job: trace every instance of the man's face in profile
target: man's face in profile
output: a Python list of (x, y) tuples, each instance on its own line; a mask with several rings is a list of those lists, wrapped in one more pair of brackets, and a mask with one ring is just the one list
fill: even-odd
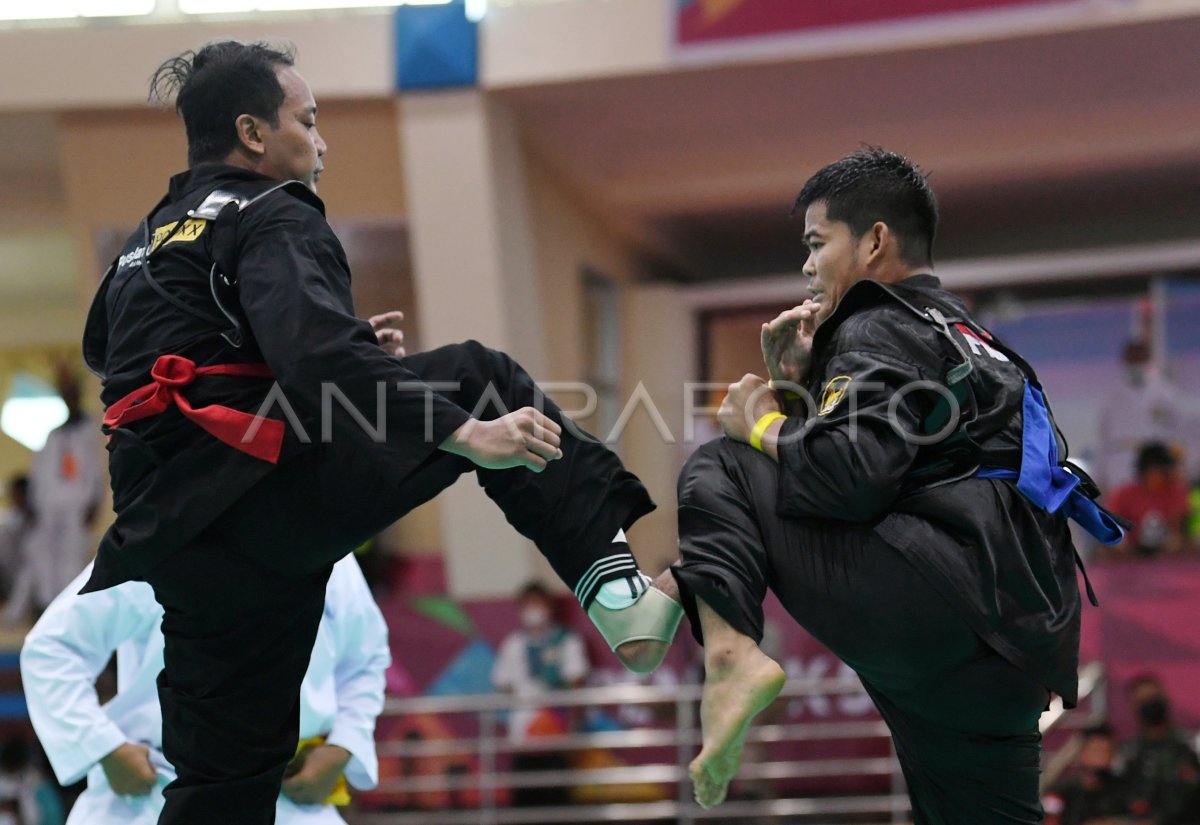
[(811, 204), (806, 211), (804, 241), (810, 252), (802, 270), (811, 279), (809, 285), (813, 299), (818, 303), (817, 320), (821, 323), (832, 314), (842, 296), (851, 285), (863, 277), (859, 260), (857, 239), (853, 236), (849, 223), (828, 219), (826, 204), (822, 200)]
[(276, 75), (286, 96), (277, 113), (278, 125), (274, 127), (267, 123), (263, 124), (261, 133), (264, 150), (260, 171), (279, 180), (297, 180), (315, 191), (323, 166), (322, 157), (328, 149), (317, 131), (316, 120), (317, 107), (310, 87), (292, 66), (280, 66)]

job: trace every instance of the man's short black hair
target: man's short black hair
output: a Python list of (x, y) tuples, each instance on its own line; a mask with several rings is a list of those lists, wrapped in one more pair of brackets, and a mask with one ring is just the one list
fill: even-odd
[(1160, 442), (1147, 442), (1139, 449), (1136, 460), (1136, 471), (1139, 475), (1152, 468), (1159, 468), (1171, 471), (1176, 465), (1176, 458), (1168, 446)]
[(294, 65), (294, 53), (290, 47), (275, 47), (264, 42), (246, 43), (234, 41), (208, 43), (196, 52), (189, 51), (167, 60), (155, 71), (150, 83), (150, 100), (167, 103), (174, 97), (176, 111), (183, 117), (187, 137), (189, 165), (223, 160), (240, 142), (234, 122), (239, 115), (250, 114), (265, 120), (274, 127), (278, 126), (278, 111), (286, 96), (276, 74), (279, 67)]
[(518, 599), (521, 600), (530, 596), (536, 596), (548, 602), (553, 601), (553, 596), (547, 587), (539, 581), (535, 580), (528, 582), (522, 586), (518, 593)]
[(898, 238), (902, 258), (911, 265), (922, 266), (933, 264), (933, 246), (938, 220), (938, 210), (935, 196), (922, 171), (905, 156), (876, 147), (868, 147), (844, 157), (822, 168), (807, 181), (795, 202), (793, 211), (803, 211), (816, 202), (824, 202), (829, 220), (847, 223), (857, 239), (878, 222), (884, 222)]

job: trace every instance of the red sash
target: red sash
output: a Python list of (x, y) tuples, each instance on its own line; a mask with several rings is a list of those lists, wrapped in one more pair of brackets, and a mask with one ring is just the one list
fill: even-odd
[(198, 367), (192, 360), (176, 355), (163, 355), (158, 358), (151, 371), (152, 383), (135, 390), (109, 407), (102, 422), (111, 429), (161, 414), (172, 406), (177, 407), (183, 415), (222, 442), (249, 455), (274, 464), (278, 462), (284, 435), (284, 423), (221, 405), (193, 408), (180, 390), (190, 384), (200, 375), (220, 375), (271, 378), (272, 374), (266, 364), (229, 364)]

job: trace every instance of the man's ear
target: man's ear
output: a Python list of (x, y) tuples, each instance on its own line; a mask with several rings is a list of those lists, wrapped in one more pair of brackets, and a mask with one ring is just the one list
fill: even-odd
[(249, 114), (242, 114), (235, 119), (235, 127), (241, 146), (247, 151), (255, 155), (262, 155), (265, 151), (262, 132), (263, 128), (262, 122), (254, 116)]
[(860, 252), (866, 262), (881, 260), (887, 253), (889, 245), (896, 243), (896, 239), (889, 226), (881, 221), (877, 221), (864, 233), (860, 241)]

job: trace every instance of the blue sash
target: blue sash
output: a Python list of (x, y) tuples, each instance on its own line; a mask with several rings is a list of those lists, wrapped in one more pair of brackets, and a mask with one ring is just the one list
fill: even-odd
[(1125, 532), (1115, 518), (1079, 489), (1080, 480), (1059, 463), (1056, 438), (1042, 391), (1025, 380), (1023, 408), (1022, 454), (1020, 472), (999, 468), (982, 468), (976, 473), (976, 477), (1015, 480), (1018, 491), (1039, 507), (1051, 513), (1062, 511), (1103, 544), (1114, 545), (1121, 541)]

